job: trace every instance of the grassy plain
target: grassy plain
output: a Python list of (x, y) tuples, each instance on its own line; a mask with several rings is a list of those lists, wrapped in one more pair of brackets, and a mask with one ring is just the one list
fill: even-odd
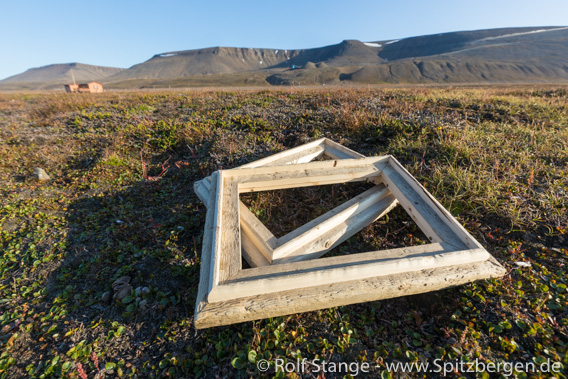
[[(396, 377), (385, 370), (393, 362), (473, 361), (490, 362), (559, 362), (568, 369), (568, 91), (564, 88), (488, 88), (281, 90), (244, 91), (112, 92), (99, 95), (48, 93), (0, 95), (0, 377), (93, 377), (104, 369), (119, 377), (256, 377), (258, 360), (315, 358), (329, 362), (370, 362), (370, 376)], [(193, 192), (192, 183), (220, 168), (231, 168), (324, 136), (366, 155), (392, 154), (508, 269), (507, 276), (428, 294), (354, 305), (198, 331), (191, 326), (199, 276), (202, 230), (206, 210)], [(345, 185), (248, 195), (242, 198), (276, 235), (286, 233), (365, 189), (360, 186)], [(338, 254), (423, 243), (423, 235), (399, 208), (331, 253)], [(149, 287), (149, 294), (128, 296), (121, 302), (100, 300), (116, 278), (128, 275), (134, 287)], [(30, 176), (35, 167), (42, 167), (52, 178), (42, 183)], [(308, 365), (306, 372), (289, 376), (317, 377), (316, 367)], [(348, 376), (348, 372), (325, 374), (327, 378)], [(473, 376), (469, 373), (448, 373), (448, 377)], [(264, 375), (284, 377), (272, 368)]]

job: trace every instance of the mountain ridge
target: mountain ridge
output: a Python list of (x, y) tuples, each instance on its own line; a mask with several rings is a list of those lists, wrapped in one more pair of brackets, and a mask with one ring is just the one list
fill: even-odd
[[(145, 61), (124, 69), (77, 64), (83, 74), (98, 77), (87, 79), (102, 81), (107, 88), (135, 88), (169, 86), (178, 87), (200, 85), (210, 86), (221, 85), (303, 85), (336, 84), (346, 81), (357, 83), (529, 83), (568, 82), (568, 26), (542, 26), (537, 27), (502, 28), (452, 32), (372, 42), (345, 40), (337, 44), (308, 49), (283, 49), (224, 47), (220, 46), (198, 49), (174, 51), (157, 54)], [(33, 69), (0, 81), (0, 89), (10, 85), (15, 86), (33, 83), (49, 82), (51, 86), (57, 80), (70, 80), (70, 68), (52, 67), (56, 64)], [(80, 75), (73, 70), (76, 80), (86, 80)]]
[(5, 83), (26, 82), (42, 81), (46, 80), (46, 73), (51, 80), (63, 80), (72, 81), (74, 76), (76, 81), (99, 80), (124, 70), (123, 68), (91, 65), (75, 62), (70, 63), (60, 63), (31, 68), (19, 74), (11, 76), (0, 81)]

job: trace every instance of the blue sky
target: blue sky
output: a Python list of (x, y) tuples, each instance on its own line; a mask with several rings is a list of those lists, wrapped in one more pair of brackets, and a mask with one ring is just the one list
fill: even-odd
[(75, 62), (126, 68), (146, 60), (156, 53), (214, 46), (263, 47), (286, 49), (318, 47), (337, 43), (345, 39), (368, 41), (391, 39), (453, 31), (516, 26), (553, 26), (568, 25), (568, 1), (564, 0), (501, 0), (451, 1), (441, 0), (339, 1), (333, 0), (241, 1), (132, 1), (128, 0), (68, 1), (28, 1), (0, 0), (0, 79), (22, 72), (29, 68), (55, 63)]

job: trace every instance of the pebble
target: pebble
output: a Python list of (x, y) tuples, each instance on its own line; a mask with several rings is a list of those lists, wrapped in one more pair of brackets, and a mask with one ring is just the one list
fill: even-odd
[(114, 281), (112, 285), (113, 290), (115, 293), (113, 297), (115, 299), (118, 301), (122, 301), (126, 296), (129, 296), (133, 289), (133, 288), (130, 284), (131, 277), (127, 276), (123, 276)]
[(112, 297), (112, 293), (109, 291), (106, 292), (102, 294), (101, 300), (106, 303), (110, 302), (110, 301)]
[(129, 276), (124, 276), (119, 278), (113, 282), (112, 287), (115, 291), (126, 284), (129, 284), (131, 279)]
[(42, 168), (36, 167), (34, 170), (32, 175), (37, 179), (40, 181), (45, 181), (50, 180), (50, 177)]
[(127, 296), (129, 296), (133, 288), (130, 284), (124, 284), (123, 286), (117, 289), (113, 298), (117, 300), (117, 301), (121, 301)]

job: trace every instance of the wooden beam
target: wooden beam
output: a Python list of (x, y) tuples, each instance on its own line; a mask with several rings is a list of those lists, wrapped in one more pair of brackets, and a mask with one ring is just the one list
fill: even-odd
[(299, 289), (271, 294), (243, 297), (222, 302), (208, 304), (194, 315), (195, 328), (200, 329), (243, 322), (271, 317), (287, 315), (370, 301), (379, 300), (434, 291), (456, 286), (482, 279), (502, 277), (507, 271), (491, 256), (488, 260), (473, 263), (427, 269), (410, 272), (405, 272), (388, 276), (379, 276), (362, 280), (355, 280), (305, 289)]
[(421, 246), (414, 246), (404, 249), (405, 254), (397, 258), (381, 258), (369, 261), (352, 264), (340, 263), (336, 266), (329, 266), (322, 268), (307, 270), (302, 267), (304, 262), (291, 263), (287, 265), (290, 269), (279, 274), (266, 275), (230, 280), (212, 288), (208, 297), (209, 302), (225, 301), (248, 295), (258, 295), (322, 285), (350, 281), (354, 279), (362, 280), (379, 276), (387, 276), (406, 272), (484, 261), (489, 258), (489, 254), (483, 249), (466, 250), (436, 253), (421, 253)]
[(323, 142), (324, 146), (324, 155), (325, 155), (333, 159), (354, 159), (365, 158), (365, 156), (347, 148), (346, 147), (326, 138), (325, 138)]
[(273, 250), (272, 259), (275, 260), (283, 258), (300, 249), (304, 249), (312, 242), (317, 239), (323, 234), (342, 224), (351, 217), (357, 215), (378, 202), (390, 193), (382, 183), (366, 191), (337, 207), (278, 239), (278, 246)]
[(363, 211), (355, 215), (350, 217), (345, 221), (326, 233), (322, 234), (308, 245), (288, 254), (284, 258), (272, 260), (272, 264), (275, 265), (315, 259), (324, 255), (366, 227), (385, 215), (396, 206), (398, 202), (395, 197), (389, 194)]
[(195, 314), (199, 314), (203, 309), (207, 303), (207, 296), (213, 286), (211, 274), (213, 249), (213, 240), (215, 236), (214, 220), (215, 210), (214, 204), (216, 196), (216, 191), (218, 180), (218, 176), (216, 172), (211, 177), (212, 183), (214, 184), (215, 190), (211, 191), (207, 200), (208, 204), (202, 242), (202, 251), (200, 261), (200, 275), (195, 310)]
[(251, 267), (263, 267), (270, 266), (271, 263), (251, 240), (247, 235), (243, 233), (243, 229), (241, 227), (241, 249), (242, 255)]
[[(240, 225), (241, 223), (241, 239), (245, 238), (252, 242), (270, 264), (273, 259), (273, 251), (277, 244), (277, 238), (253, 215), (243, 202), (239, 202), (241, 214)], [(246, 213), (246, 217), (242, 217), (245, 215)]]
[(263, 165), (263, 167), (269, 167), (283, 165), (294, 164), (307, 163), (323, 155), (324, 153), (324, 148), (321, 146), (316, 146), (309, 149), (303, 150), (295, 154), (289, 155), (284, 156), (279, 159), (274, 160), (267, 164)]
[[(238, 167), (237, 169), (246, 168), (252, 168), (266, 166), (270, 166), (275, 165), (275, 162), (281, 162), (278, 164), (284, 164), (289, 163), (293, 161), (295, 156), (297, 156), (301, 153), (317, 147), (323, 149), (325, 138), (323, 138), (298, 146), (294, 148), (287, 149), (280, 152), (272, 155), (246, 164)], [(289, 157), (292, 157), (292, 160), (288, 160)]]
[(194, 182), (194, 191), (200, 200), (208, 207), (208, 202), (210, 190), (211, 182), (211, 177), (208, 177), (204, 179), (199, 181)]
[(378, 177), (383, 168), (388, 164), (390, 155), (360, 159), (348, 159), (314, 162), (287, 166), (261, 167), (250, 169), (227, 170), (231, 175), (239, 178), (239, 192), (250, 192), (321, 185), (370, 180)]
[[(470, 248), (483, 248), (483, 246), (471, 236), (459, 222), (452, 216), (450, 212), (443, 207), (414, 177), (393, 157), (391, 155), (389, 163), (389, 167), (391, 168), (407, 181), (414, 188), (414, 196), (418, 196), (424, 201), (429, 203), (431, 208), (438, 214), (441, 221), (450, 228), (460, 242), (464, 245)], [(446, 241), (447, 243), (451, 243), (451, 241)]]
[(452, 228), (447, 225), (440, 217), (439, 213), (435, 211), (430, 200), (419, 195), (423, 191), (416, 182), (409, 180), (407, 176), (402, 175), (390, 165), (383, 170), (381, 176), (382, 180), (396, 197), (404, 208), (431, 242), (444, 242), (452, 245), (457, 249), (464, 249), (468, 247), (461, 241)]
[(215, 205), (215, 226), (218, 239), (214, 241), (215, 254), (213, 276), (213, 285), (218, 285), (228, 280), (242, 269), (241, 255), (240, 218), (238, 191), (238, 181), (231, 177), (226, 175), (227, 171), (221, 170), (218, 175), (220, 185)]
[[(368, 170), (380, 171), (389, 162), (391, 155), (372, 157), (357, 159), (347, 159), (327, 160), (293, 165), (273, 166), (265, 166), (253, 168), (243, 168), (228, 170), (224, 170), (228, 176), (239, 177), (242, 184), (248, 181), (247, 177), (252, 176), (256, 176), (260, 177), (271, 174), (277, 171), (282, 177), (287, 176), (294, 177), (311, 175), (313, 172), (317, 175), (334, 175), (337, 170), (362, 169), (363, 166), (369, 166)], [(257, 177), (253, 180), (257, 181)]]

